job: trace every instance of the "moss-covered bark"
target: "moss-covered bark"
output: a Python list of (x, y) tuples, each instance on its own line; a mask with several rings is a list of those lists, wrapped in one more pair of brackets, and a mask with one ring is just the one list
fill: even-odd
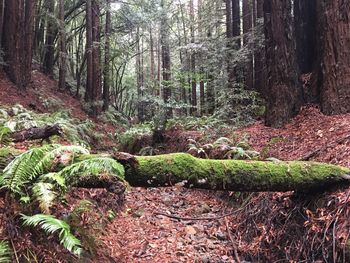
[(196, 158), (188, 154), (180, 153), (147, 157), (136, 157), (139, 164), (127, 170), (126, 175), (126, 179), (132, 186), (160, 186), (173, 185), (177, 183), (182, 183), (186, 187), (220, 190), (241, 191), (249, 191), (253, 192), (262, 191), (288, 191), (293, 190), (303, 192), (318, 190), (325, 190), (337, 185), (350, 185), (350, 169), (338, 166), (313, 162), (273, 162), (251, 161), (227, 160), (209, 160)]

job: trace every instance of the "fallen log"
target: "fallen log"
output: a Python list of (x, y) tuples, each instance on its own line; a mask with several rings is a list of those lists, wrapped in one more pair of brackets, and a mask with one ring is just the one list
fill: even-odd
[[(135, 156), (124, 153), (117, 153), (110, 156), (101, 154), (93, 155), (85, 155), (75, 156), (72, 163), (99, 156), (110, 157), (114, 158), (124, 166), (125, 170), (125, 179), (131, 186), (142, 187), (149, 187), (170, 186), (178, 184), (185, 187), (216, 190), (249, 192), (276, 191), (280, 192), (289, 191), (307, 192), (333, 190), (333, 187), (345, 187), (350, 185), (350, 169), (344, 167), (328, 164), (313, 162), (292, 161), (288, 162), (246, 161), (238, 160), (218, 160), (200, 159), (184, 153), (178, 153), (154, 156)], [(99, 177), (88, 177), (82, 178), (72, 185), (76, 187), (91, 188), (106, 188), (108, 191), (120, 194), (125, 188), (120, 184), (116, 183), (116, 178), (105, 176)], [(3, 148), (0, 155), (0, 162), (4, 168), (17, 154), (9, 149)]]
[(133, 186), (149, 187), (168, 186), (174, 185), (180, 183), (185, 187), (217, 190), (236, 191), (254, 192), (269, 191), (296, 191), (301, 192), (320, 191), (324, 191), (336, 186), (346, 186), (350, 185), (350, 169), (334, 165), (312, 162), (299, 162), (301, 161), (281, 162), (246, 161), (236, 160), (218, 160), (198, 159), (188, 154), (180, 153), (146, 157), (136, 156), (138, 164), (126, 169), (125, 179)]
[(13, 132), (8, 135), (10, 139), (14, 142), (21, 142), (29, 140), (44, 139), (42, 140), (47, 139), (52, 136), (56, 135), (60, 136), (62, 134), (62, 130), (60, 126), (57, 124), (53, 124), (55, 125), (48, 125), (44, 127), (35, 127), (18, 131)]

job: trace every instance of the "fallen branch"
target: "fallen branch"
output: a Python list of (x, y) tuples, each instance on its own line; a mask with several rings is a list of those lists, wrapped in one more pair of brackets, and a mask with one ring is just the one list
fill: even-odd
[(153, 214), (165, 216), (169, 218), (180, 220), (191, 221), (199, 221), (214, 220), (218, 220), (232, 215), (237, 212), (236, 211), (232, 211), (232, 212), (218, 216), (214, 217), (183, 217), (174, 215), (170, 215), (162, 212), (156, 212)]
[(35, 127), (19, 131), (13, 132), (9, 134), (9, 138), (14, 142), (21, 142), (29, 140), (43, 139), (43, 140), (55, 135), (61, 136), (60, 135), (62, 134), (62, 130), (58, 124), (53, 124), (55, 125), (50, 125), (43, 127), (39, 128)]

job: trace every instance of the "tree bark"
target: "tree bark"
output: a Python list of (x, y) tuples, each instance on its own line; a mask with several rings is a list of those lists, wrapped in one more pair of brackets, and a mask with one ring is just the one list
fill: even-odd
[(51, 77), (53, 77), (54, 70), (55, 48), (54, 42), (55, 40), (56, 34), (55, 36), (56, 30), (55, 21), (55, 1), (53, 0), (46, 0), (46, 4), (45, 2), (47, 13), (48, 13), (46, 17), (46, 35), (44, 49), (44, 53), (43, 70), (45, 74)]
[(110, 87), (111, 83), (110, 74), (110, 65), (111, 61), (110, 48), (111, 23), (111, 13), (110, 8), (111, 10), (110, 0), (106, 0), (106, 11), (105, 32), (105, 58), (104, 71), (103, 92), (103, 111), (107, 111), (109, 107), (110, 101)]
[(296, 191), (300, 192), (321, 191), (329, 190), (332, 186), (346, 186), (350, 185), (350, 170), (347, 168), (326, 164), (311, 162), (273, 162), (251, 161), (225, 160), (216, 160), (198, 159), (188, 154), (180, 153), (147, 157), (136, 157), (137, 165), (133, 164), (126, 172), (125, 179), (133, 186), (150, 187), (167, 186), (171, 186), (179, 183), (186, 187), (217, 190), (257, 192), (264, 191)]
[(5, 70), (12, 82), (21, 90), (25, 90), (31, 79), (32, 46), (33, 26), (33, 17), (34, 19), (33, 11), (36, 1), (32, 0), (5, 0), (3, 33), (2, 42), (5, 55), (4, 57), (6, 63)]
[(95, 0), (86, 0), (86, 22), (87, 44), (87, 79), (85, 99), (90, 105), (90, 110), (89, 114), (93, 117), (97, 117), (100, 113), (102, 109), (100, 103), (102, 92), (101, 72), (100, 57), (100, 10), (99, 1)]
[(268, 82), (269, 89), (266, 95), (267, 104), (265, 120), (268, 126), (279, 127), (283, 126), (287, 121), (298, 113), (302, 102), (302, 92), (298, 77), (295, 49), (295, 40), (293, 32), (291, 10), (291, 4), (290, 0), (265, 0), (264, 5), (265, 31), (266, 43), (266, 58)]
[(316, 0), (317, 12), (317, 33), (318, 37), (317, 42), (318, 52), (317, 54), (318, 58), (315, 64), (318, 67), (315, 69), (317, 81), (314, 83), (320, 87), (320, 99), (322, 112), (329, 114), (341, 114), (350, 112), (350, 55), (349, 51), (350, 41), (350, 5), (349, 1), (339, 0), (328, 1), (324, 0)]
[[(264, 98), (266, 94), (266, 70), (265, 55), (264, 48), (262, 48), (256, 51), (254, 55), (254, 73), (254, 86), (255, 90), (256, 90), (261, 93)], [(257, 26), (260, 24), (260, 20), (263, 19), (264, 15), (263, 10), (263, 0), (257, 0), (256, 3), (256, 13), (255, 26)]]
[[(190, 60), (191, 68), (191, 114), (193, 115), (197, 115), (197, 90), (196, 69), (196, 56), (195, 51), (191, 50), (191, 56)], [(194, 1), (190, 0), (190, 27), (191, 43), (194, 44), (195, 42), (195, 30), (194, 25), (195, 27), (194, 16), (195, 16), (194, 9)]]
[(41, 139), (43, 140), (55, 135), (61, 136), (60, 135), (62, 134), (62, 130), (58, 124), (54, 124), (56, 125), (49, 125), (45, 127), (40, 128), (36, 128), (36, 127), (23, 130), (14, 132), (8, 135), (12, 142), (21, 142), (29, 140), (34, 140)]
[(164, 11), (165, 5), (165, 0), (161, 0), (161, 5), (164, 14), (162, 15), (161, 24), (160, 37), (161, 51), (162, 64), (163, 96), (163, 100), (165, 104), (165, 117), (164, 121), (172, 117), (172, 108), (168, 105), (170, 101), (171, 97), (171, 68), (170, 47), (168, 33), (168, 20), (166, 12)]
[(66, 88), (66, 71), (67, 63), (66, 56), (67, 58), (66, 41), (65, 23), (64, 16), (65, 12), (64, 5), (64, 0), (60, 0), (59, 4), (59, 8), (60, 32), (60, 53), (59, 58), (60, 56), (59, 73), (59, 80), (58, 87), (60, 91), (64, 91)]
[[(242, 10), (243, 8), (243, 31), (244, 37), (243, 39), (244, 45), (248, 45), (248, 39), (247, 34), (248, 34), (252, 31), (253, 25), (252, 26), (253, 18), (253, 8), (251, 0), (244, 0)], [(250, 51), (248, 55), (248, 60), (245, 66), (244, 78), (245, 86), (248, 90), (253, 90), (254, 88), (253, 83), (254, 85), (253, 76), (253, 55)]]

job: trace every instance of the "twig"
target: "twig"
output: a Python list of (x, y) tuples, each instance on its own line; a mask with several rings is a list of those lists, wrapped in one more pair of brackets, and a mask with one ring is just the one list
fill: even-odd
[(171, 218), (181, 220), (197, 220), (195, 221), (204, 220), (216, 220), (224, 218), (228, 216), (230, 216), (237, 212), (236, 210), (229, 213), (222, 215), (214, 217), (183, 217), (174, 215), (170, 215), (162, 212), (154, 212), (154, 214), (159, 215), (165, 216)]
[(238, 247), (237, 249), (236, 243), (232, 235), (229, 227), (227, 218), (225, 218), (225, 222), (229, 238), (232, 244), (232, 245), (234, 252), (235, 260), (239, 263), (241, 262), (238, 254)]

